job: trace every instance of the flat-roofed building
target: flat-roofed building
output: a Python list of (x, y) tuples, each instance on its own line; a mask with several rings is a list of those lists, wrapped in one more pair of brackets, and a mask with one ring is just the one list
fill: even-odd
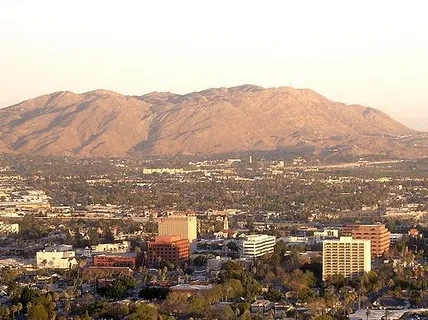
[(154, 241), (149, 241), (147, 244), (147, 264), (150, 266), (155, 266), (161, 261), (167, 261), (178, 265), (182, 264), (189, 259), (190, 251), (190, 245), (189, 240), (183, 239), (179, 236), (157, 236)]
[(41, 268), (64, 269), (68, 269), (73, 267), (77, 265), (77, 261), (75, 257), (76, 256), (75, 251), (71, 250), (71, 246), (55, 246), (50, 248), (46, 248), (42, 251), (38, 251), (36, 254), (36, 263), (37, 267)]
[(158, 218), (158, 232), (159, 236), (173, 236), (178, 235), (182, 239), (187, 239), (190, 244), (190, 249), (192, 253), (196, 250), (197, 228), (197, 220), (196, 216), (186, 216), (182, 215), (180, 216), (170, 216), (166, 217)]
[(382, 256), (384, 252), (388, 251), (390, 246), (390, 233), (388, 229), (382, 224), (375, 224), (373, 225), (354, 225), (348, 226), (343, 229), (343, 233), (347, 233), (351, 235), (355, 239), (362, 239), (371, 241), (371, 254), (376, 257)]
[(1, 221), (0, 222), (0, 236), (7, 236), (11, 234), (15, 234), (19, 233), (19, 224), (16, 223), (12, 224), (5, 223)]
[(239, 245), (240, 249), (241, 257), (246, 258), (255, 258), (264, 255), (264, 254), (273, 252), (276, 241), (276, 237), (274, 236), (260, 234), (258, 235), (249, 235), (244, 239), (240, 241)]
[(370, 240), (366, 240), (354, 239), (350, 236), (343, 236), (336, 240), (325, 240), (323, 243), (323, 281), (336, 274), (340, 274), (346, 277), (353, 278), (360, 276), (366, 272), (371, 271), (371, 244)]
[(93, 266), (98, 267), (126, 267), (132, 269), (134, 269), (142, 264), (142, 258), (141, 254), (136, 252), (131, 253), (105, 254), (101, 254), (93, 256)]

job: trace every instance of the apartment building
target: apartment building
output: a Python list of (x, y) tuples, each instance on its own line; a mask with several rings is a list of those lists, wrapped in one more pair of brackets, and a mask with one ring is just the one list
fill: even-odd
[(347, 227), (343, 229), (343, 233), (347, 233), (351, 235), (354, 239), (369, 240), (371, 241), (371, 252), (372, 256), (378, 257), (382, 256), (384, 252), (388, 251), (390, 246), (390, 233), (388, 229), (382, 224), (377, 224), (373, 225), (352, 225)]
[(158, 218), (158, 236), (178, 236), (182, 239), (187, 239), (190, 244), (190, 251), (193, 252), (196, 250), (197, 228), (197, 220), (196, 216), (170, 216), (166, 217)]
[(371, 240), (366, 240), (354, 239), (350, 236), (343, 236), (336, 240), (325, 240), (323, 243), (323, 281), (336, 274), (340, 274), (346, 277), (354, 278), (360, 276), (365, 272), (369, 272), (371, 269)]
[(262, 234), (257, 235), (248, 235), (245, 239), (241, 240), (239, 244), (241, 257), (248, 258), (255, 258), (264, 255), (264, 254), (273, 252), (276, 241), (276, 237)]
[(147, 244), (148, 248), (147, 255), (147, 264), (150, 266), (155, 266), (161, 261), (168, 261), (177, 265), (184, 263), (185, 261), (189, 259), (190, 249), (190, 245), (189, 240), (183, 239), (179, 236), (157, 236), (154, 241), (149, 241)]

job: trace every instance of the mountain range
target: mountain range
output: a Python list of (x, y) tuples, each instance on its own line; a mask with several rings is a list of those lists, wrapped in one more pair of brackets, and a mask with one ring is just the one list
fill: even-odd
[(191, 154), (204, 155), (251, 151), (300, 150), (321, 156), (350, 154), (355, 156), (378, 155), (389, 157), (414, 158), (428, 156), (428, 139), (426, 134), (412, 130), (375, 109), (358, 105), (348, 105), (332, 101), (311, 90), (286, 87), (276, 88), (264, 88), (252, 85), (244, 85), (239, 87), (209, 89), (182, 95), (170, 93), (155, 92), (140, 96), (128, 96), (105, 90), (97, 90), (80, 94), (67, 91), (44, 95), (0, 110), (0, 152), (7, 153), (94, 157), (103, 156), (137, 156)]

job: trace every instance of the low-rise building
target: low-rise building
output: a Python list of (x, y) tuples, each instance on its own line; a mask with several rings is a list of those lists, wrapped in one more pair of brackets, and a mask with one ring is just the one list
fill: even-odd
[(76, 256), (75, 251), (71, 250), (71, 246), (55, 246), (51, 248), (46, 248), (42, 251), (38, 251), (36, 254), (36, 264), (38, 268), (66, 269), (72, 268), (77, 265), (77, 261), (75, 257)]
[(264, 254), (273, 252), (277, 237), (263, 234), (258, 235), (247, 235), (244, 239), (240, 240), (239, 245), (241, 257), (246, 258), (255, 258), (264, 255)]
[(337, 238), (339, 237), (339, 230), (337, 229), (325, 229), (322, 231), (315, 231), (314, 233), (314, 237), (320, 239)]
[(89, 257), (90, 256), (94, 254), (105, 253), (125, 253), (130, 252), (130, 242), (128, 241), (121, 241), (123, 242), (113, 243), (107, 243), (94, 245), (89, 248), (85, 248), (84, 253), (84, 255)]
[(19, 224), (15, 223), (16, 224), (8, 224), (1, 221), (0, 222), (0, 236), (7, 236), (11, 234), (15, 234), (19, 233)]
[(95, 267), (125, 267), (129, 268), (134, 269), (138, 266), (142, 266), (142, 257), (140, 253), (135, 252), (131, 253), (105, 254), (93, 255), (93, 261), (92, 265)]

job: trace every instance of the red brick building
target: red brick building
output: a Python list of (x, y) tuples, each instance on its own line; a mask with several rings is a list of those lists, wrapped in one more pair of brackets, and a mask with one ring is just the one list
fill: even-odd
[(93, 266), (100, 267), (127, 267), (133, 269), (138, 266), (141, 266), (142, 260), (141, 254), (137, 253), (125, 253), (123, 254), (105, 254), (95, 255), (93, 258)]
[(155, 266), (161, 261), (167, 261), (171, 262), (175, 264), (181, 264), (189, 259), (190, 245), (189, 240), (185, 239), (181, 239), (180, 236), (157, 236), (154, 241), (148, 241), (147, 260), (147, 264), (150, 266)]
[(380, 257), (385, 252), (389, 250), (390, 242), (390, 233), (388, 229), (382, 224), (378, 224), (374, 225), (349, 225), (342, 229), (342, 234), (348, 234), (352, 235), (353, 239), (363, 239), (371, 241), (371, 252), (373, 256)]

